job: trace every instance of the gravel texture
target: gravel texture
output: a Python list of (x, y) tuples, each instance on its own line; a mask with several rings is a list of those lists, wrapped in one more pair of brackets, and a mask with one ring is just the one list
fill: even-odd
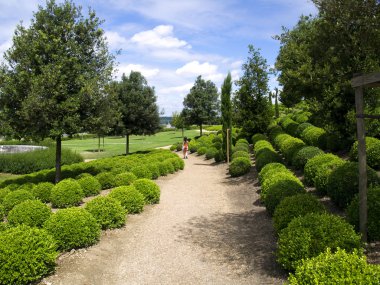
[(259, 202), (257, 175), (253, 169), (249, 174), (239, 178), (229, 178), (226, 164), (216, 164), (212, 161), (192, 155), (184, 161), (186, 165), (184, 170), (157, 180), (161, 188), (161, 204), (146, 206), (144, 212), (138, 215), (129, 215), (126, 226), (120, 229), (103, 232), (100, 242), (91, 248), (70, 251), (60, 256), (56, 273), (42, 280), (40, 284), (51, 285), (90, 285), (163, 284), (282, 284), (286, 279), (286, 273), (282, 271), (276, 263), (274, 255), (276, 240), (270, 218), (265, 209)]

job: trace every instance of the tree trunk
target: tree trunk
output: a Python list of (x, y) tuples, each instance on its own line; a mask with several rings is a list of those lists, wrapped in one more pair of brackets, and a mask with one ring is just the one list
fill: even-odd
[(103, 135), (103, 152), (105, 148), (105, 142), (104, 144), (105, 138)]
[(56, 162), (55, 166), (56, 170), (55, 177), (55, 183), (57, 183), (60, 181), (61, 175), (61, 136), (57, 136), (56, 139)]
[(100, 144), (101, 142), (100, 141), (101, 139), (99, 134), (98, 136), (98, 151), (100, 154)]
[(200, 125), (200, 136), (202, 136), (202, 122)]
[(184, 138), (184, 128), (182, 126), (182, 138)]
[(129, 135), (127, 132), (126, 137), (126, 155), (130, 154), (129, 153)]

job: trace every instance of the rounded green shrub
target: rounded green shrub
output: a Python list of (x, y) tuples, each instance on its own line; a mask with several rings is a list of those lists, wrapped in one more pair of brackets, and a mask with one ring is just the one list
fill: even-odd
[(303, 191), (304, 187), (301, 181), (292, 173), (288, 170), (284, 170), (286, 171), (281, 171), (277, 173), (273, 172), (270, 172), (270, 176), (269, 173), (264, 177), (263, 182), (261, 186), (261, 190), (260, 195), (261, 199), (266, 203), (266, 197), (270, 190), (271, 189), (279, 188), (280, 189), (285, 189), (294, 188), (298, 190), (299, 191)]
[(222, 147), (222, 142), (215, 142), (211, 145), (214, 147), (218, 150), (220, 150)]
[(281, 126), (277, 125), (274, 125), (269, 128), (268, 129), (268, 133), (271, 140), (274, 141), (275, 138), (279, 135), (284, 133), (283, 128), (282, 130)]
[(239, 151), (249, 152), (249, 146), (244, 144), (236, 144), (232, 149), (232, 153), (238, 152)]
[[(116, 186), (125, 186), (130, 185), (137, 179), (136, 175), (135, 175), (131, 172), (123, 172), (125, 173), (121, 173), (117, 175), (116, 174), (115, 181)], [(157, 168), (159, 168), (158, 164), (157, 163)], [(157, 170), (160, 171), (160, 169)], [(161, 171), (160, 174), (161, 176)]]
[(305, 193), (305, 190), (301, 182), (290, 179), (285, 179), (283, 180), (278, 180), (278, 182), (271, 185), (268, 189), (266, 193), (265, 200), (265, 205), (267, 210), (270, 215), (273, 215), (275, 210), (278, 205), (284, 198), (295, 195)]
[(99, 239), (101, 231), (100, 227), (96, 220), (89, 212), (82, 208), (72, 207), (74, 208), (60, 209), (45, 222), (44, 227), (54, 238), (57, 242), (59, 250), (65, 251), (76, 248), (88, 247), (96, 243)]
[(280, 163), (272, 162), (274, 163), (269, 163), (264, 166), (259, 173), (259, 174), (258, 178), (260, 183), (262, 183), (268, 173), (272, 173), (270, 172), (277, 173), (283, 171), (287, 171), (287, 169), (285, 165), (281, 163)]
[(45, 203), (46, 203), (50, 202), (51, 190), (54, 186), (54, 184), (49, 182), (40, 182), (42, 183), (38, 183), (32, 190), (32, 193), (35, 197), (37, 199)]
[(231, 160), (233, 160), (237, 158), (238, 157), (245, 157), (249, 159), (250, 159), (250, 157), (249, 153), (248, 153), (244, 151), (236, 151), (238, 152), (234, 152), (231, 157)]
[(99, 194), (102, 188), (102, 186), (98, 180), (95, 177), (91, 176), (85, 176), (87, 177), (83, 177), (76, 181), (80, 184), (80, 185), (82, 189), (85, 196), (85, 197), (94, 196)]
[(311, 127), (306, 128), (300, 135), (303, 141), (312, 146), (316, 146), (322, 149), (326, 149), (327, 139), (327, 134), (325, 130), (314, 126), (309, 126)]
[(317, 198), (309, 194), (299, 194), (287, 197), (286, 197), (279, 203), (274, 212), (273, 219), (274, 228), (278, 234), (282, 229), (286, 228), (291, 221), (295, 218), (304, 216), (310, 213), (322, 213), (326, 211), (324, 207), (317, 199)]
[(197, 152), (198, 147), (198, 143), (194, 140), (191, 140), (189, 143), (189, 149), (190, 153), (194, 153)]
[(292, 159), (291, 165), (295, 167), (294, 168), (299, 170), (304, 169), (305, 166), (308, 160), (316, 156), (324, 153), (322, 150), (317, 147), (311, 146), (304, 146), (295, 153)]
[(74, 178), (77, 180), (81, 179), (81, 178), (85, 177), (94, 176), (92, 174), (88, 173), (82, 173), (78, 175)]
[(182, 149), (182, 144), (181, 143), (177, 143), (176, 147), (176, 151), (181, 151)]
[(64, 179), (54, 186), (51, 191), (51, 195), (50, 199), (53, 207), (60, 208), (65, 208), (79, 205), (84, 197), (84, 194), (81, 186), (76, 180), (72, 179)]
[(329, 177), (334, 169), (335, 169), (346, 162), (342, 159), (334, 159), (329, 162), (323, 164), (316, 170), (314, 179), (314, 183), (316, 190), (316, 191), (319, 195), (323, 196), (327, 194), (327, 182)]
[(160, 176), (161, 176), (160, 170), (158, 166), (158, 163), (150, 163), (146, 165), (147, 167), (151, 173), (151, 179), (156, 179)]
[(262, 140), (266, 140), (267, 141), (269, 140), (267, 136), (263, 134), (259, 133), (254, 135), (253, 135), (251, 140), (252, 140), (253, 147), (258, 141)]
[(109, 172), (102, 172), (98, 174), (95, 177), (101, 185), (102, 189), (108, 189), (112, 188), (116, 186), (115, 180), (115, 176), (113, 173)]
[(259, 173), (262, 169), (264, 167), (268, 164), (273, 163), (282, 163), (282, 159), (280, 155), (277, 152), (269, 150), (264, 150), (260, 151), (259, 155), (256, 155), (255, 164), (257, 170)]
[(224, 155), (223, 151), (221, 149), (215, 154), (214, 158), (215, 162), (218, 162), (216, 163), (224, 161), (225, 158)]
[(152, 179), (152, 173), (147, 166), (146, 166), (140, 165), (142, 166), (136, 166), (131, 169), (131, 172), (138, 178), (143, 178)]
[(295, 121), (300, 124), (304, 123), (309, 120), (309, 116), (305, 113), (301, 113), (296, 115), (295, 115), (293, 119)]
[(31, 200), (35, 199), (31, 192), (26, 190), (16, 190), (12, 192), (11, 192), (4, 197), (3, 201), (3, 205), (7, 213), (16, 205), (22, 202), (27, 200)]
[(198, 155), (202, 155), (206, 154), (207, 150), (207, 147), (203, 146), (202, 146), (198, 148), (197, 151)]
[(289, 138), (284, 140), (279, 144), (279, 148), (280, 150), (283, 154), (286, 160), (287, 160), (290, 164), (293, 159), (294, 155), (301, 149), (305, 146), (305, 143), (301, 140), (297, 138), (291, 137)]
[(241, 176), (249, 172), (251, 168), (251, 162), (249, 158), (243, 157), (238, 157), (232, 161), (229, 167), (229, 173), (232, 177), (236, 177)]
[[(358, 192), (359, 174), (358, 163), (352, 162), (345, 162), (334, 169), (329, 176), (326, 187), (328, 195), (331, 199), (337, 206), (342, 208), (346, 208), (351, 201)], [(380, 179), (376, 172), (371, 168), (367, 166), (367, 182), (368, 186), (372, 185), (374, 186), (380, 184)]]
[(31, 192), (35, 185), (36, 184), (30, 183), (32, 182), (29, 182), (25, 183), (21, 185), (16, 189), (19, 190), (26, 190), (30, 192)]
[(0, 191), (0, 204), (2, 203), (5, 197), (6, 196), (12, 191), (7, 187), (5, 188), (1, 188)]
[(127, 210), (128, 213), (139, 213), (143, 211), (143, 208), (145, 204), (145, 200), (144, 195), (137, 190), (133, 185), (128, 185), (130, 186), (121, 186), (114, 188), (108, 196), (117, 200), (121, 203), (122, 207)]
[[(160, 176), (166, 176), (169, 172), (169, 170), (166, 163), (164, 162), (160, 162), (159, 161), (158, 166), (160, 172)], [(137, 180), (137, 177), (136, 178)]]
[(210, 159), (214, 158), (216, 154), (218, 151), (215, 147), (211, 147), (207, 149), (206, 153), (205, 157), (206, 155), (206, 159)]
[(5, 208), (1, 203), (0, 205), (0, 223), (2, 222), (6, 214)]
[(275, 137), (273, 141), (274, 141), (274, 144), (277, 148), (281, 150), (281, 146), (285, 141), (289, 139), (291, 139), (295, 138), (286, 133), (281, 133)]
[(148, 179), (137, 179), (133, 184), (133, 185), (136, 189), (137, 190), (144, 195), (144, 199), (146, 204), (152, 204), (159, 203), (160, 197), (160, 189), (158, 185), (154, 182)]
[[(376, 187), (372, 187), (368, 189), (367, 202), (367, 232), (369, 241), (379, 241), (380, 239), (380, 187), (378, 186)], [(359, 198), (357, 194), (351, 202), (347, 209), (347, 216), (349, 223), (353, 225), (359, 233), (360, 228), (359, 219)]]
[(322, 154), (314, 157), (308, 160), (304, 168), (304, 181), (306, 185), (310, 186), (314, 186), (314, 182), (316, 174), (316, 173), (321, 166), (326, 163), (330, 163), (333, 160), (337, 161), (341, 161), (341, 158), (333, 154)]
[(50, 217), (51, 213), (51, 209), (47, 205), (42, 202), (38, 200), (27, 200), (13, 207), (13, 209), (9, 212), (7, 217), (8, 221), (11, 226), (16, 226), (22, 224), (29, 225), (27, 226), (41, 228), (46, 220)]
[(9, 224), (4, 222), (0, 222), (0, 234), (6, 230), (10, 228)]
[[(366, 137), (365, 141), (366, 143), (366, 152), (367, 164), (371, 167), (376, 169), (380, 169), (380, 140), (376, 138), (370, 137)], [(353, 145), (350, 152), (350, 159), (354, 161), (358, 161), (358, 142), (356, 141)]]
[(302, 264), (302, 259), (311, 258), (317, 256), (328, 248), (331, 248), (334, 252), (337, 248), (341, 248), (351, 252), (353, 249), (359, 249), (361, 245), (360, 239), (360, 235), (356, 234), (352, 226), (340, 217), (335, 215), (329, 214), (310, 213), (303, 217), (294, 218), (285, 229), (280, 232), (278, 242), (278, 251), (277, 249), (278, 262), (286, 269), (291, 270), (295, 270), (298, 265)]
[(290, 118), (287, 118), (281, 122), (281, 125), (285, 131), (289, 134), (293, 136), (295, 136), (297, 128), (298, 128), (299, 124)]
[(296, 130), (295, 135), (296, 137), (300, 137), (301, 133), (306, 129), (309, 127), (312, 127), (313, 125), (309, 123), (305, 122), (300, 124), (299, 124)]
[(165, 164), (165, 166), (168, 172), (169, 175), (169, 173), (171, 174), (175, 172), (175, 168), (172, 162), (167, 159), (168, 160), (166, 160), (163, 162), (161, 163)]
[(380, 284), (380, 265), (376, 265), (368, 264), (365, 256), (355, 251), (351, 253), (348, 253), (344, 250), (339, 248), (333, 253), (329, 247), (326, 251), (315, 257), (303, 261), (296, 269), (295, 273), (290, 273), (288, 280), (290, 285), (330, 284), (360, 284), (373, 285)]
[(264, 151), (268, 151), (269, 150), (274, 152), (275, 151), (272, 145), (269, 141), (263, 140), (259, 140), (254, 146), (254, 152), (255, 156), (261, 155), (260, 154), (260, 152)]
[(32, 228), (25, 225), (21, 225), (16, 227), (5, 230), (0, 235), (0, 284), (33, 284), (45, 276), (53, 272), (56, 264), (56, 259), (58, 255), (56, 243), (51, 235), (43, 229)]
[(86, 204), (85, 208), (96, 220), (103, 230), (107, 229), (111, 229), (118, 228), (124, 225), (126, 220), (126, 211), (118, 200), (108, 196), (98, 196)]

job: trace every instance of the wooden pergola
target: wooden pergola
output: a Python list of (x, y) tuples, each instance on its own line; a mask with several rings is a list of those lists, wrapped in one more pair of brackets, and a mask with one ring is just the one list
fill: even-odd
[(362, 235), (362, 241), (367, 242), (367, 172), (366, 155), (365, 132), (365, 128), (364, 119), (367, 118), (379, 119), (380, 117), (379, 115), (368, 115), (364, 114), (364, 106), (363, 89), (365, 88), (380, 87), (380, 72), (375, 72), (377, 73), (355, 75), (351, 82), (351, 84), (355, 91), (356, 119), (357, 125), (358, 152), (359, 170), (359, 207), (360, 227), (360, 231)]

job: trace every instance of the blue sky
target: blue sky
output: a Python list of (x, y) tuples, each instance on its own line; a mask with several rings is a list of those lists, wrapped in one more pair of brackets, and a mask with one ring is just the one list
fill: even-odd
[[(248, 56), (248, 45), (253, 44), (256, 48), (260, 48), (262, 56), (267, 59), (269, 65), (273, 65), (279, 49), (279, 42), (271, 38), (276, 34), (280, 34), (282, 25), (289, 28), (294, 26), (301, 15), (315, 14), (316, 10), (311, 0), (144, 0), (73, 0), (77, 5), (81, 5), (85, 14), (89, 5), (104, 22), (102, 27), (105, 31), (110, 50), (114, 52), (121, 49), (121, 54), (116, 57), (118, 65), (114, 75), (119, 78), (122, 73), (128, 74), (132, 70), (139, 71), (147, 78), (149, 85), (155, 86), (159, 108), (165, 110), (165, 115), (169, 116), (175, 111), (181, 111), (183, 99), (189, 91), (198, 75), (212, 80), (219, 89), (229, 70), (235, 80), (239, 77), (242, 64)], [(17, 24), (23, 21), (24, 26), (28, 26), (38, 5), (45, 5), (45, 1), (35, 0), (0, 0), (0, 54), (11, 46), (13, 33)], [(272, 77), (269, 87), (274, 88), (277, 84), (276, 79)]]

